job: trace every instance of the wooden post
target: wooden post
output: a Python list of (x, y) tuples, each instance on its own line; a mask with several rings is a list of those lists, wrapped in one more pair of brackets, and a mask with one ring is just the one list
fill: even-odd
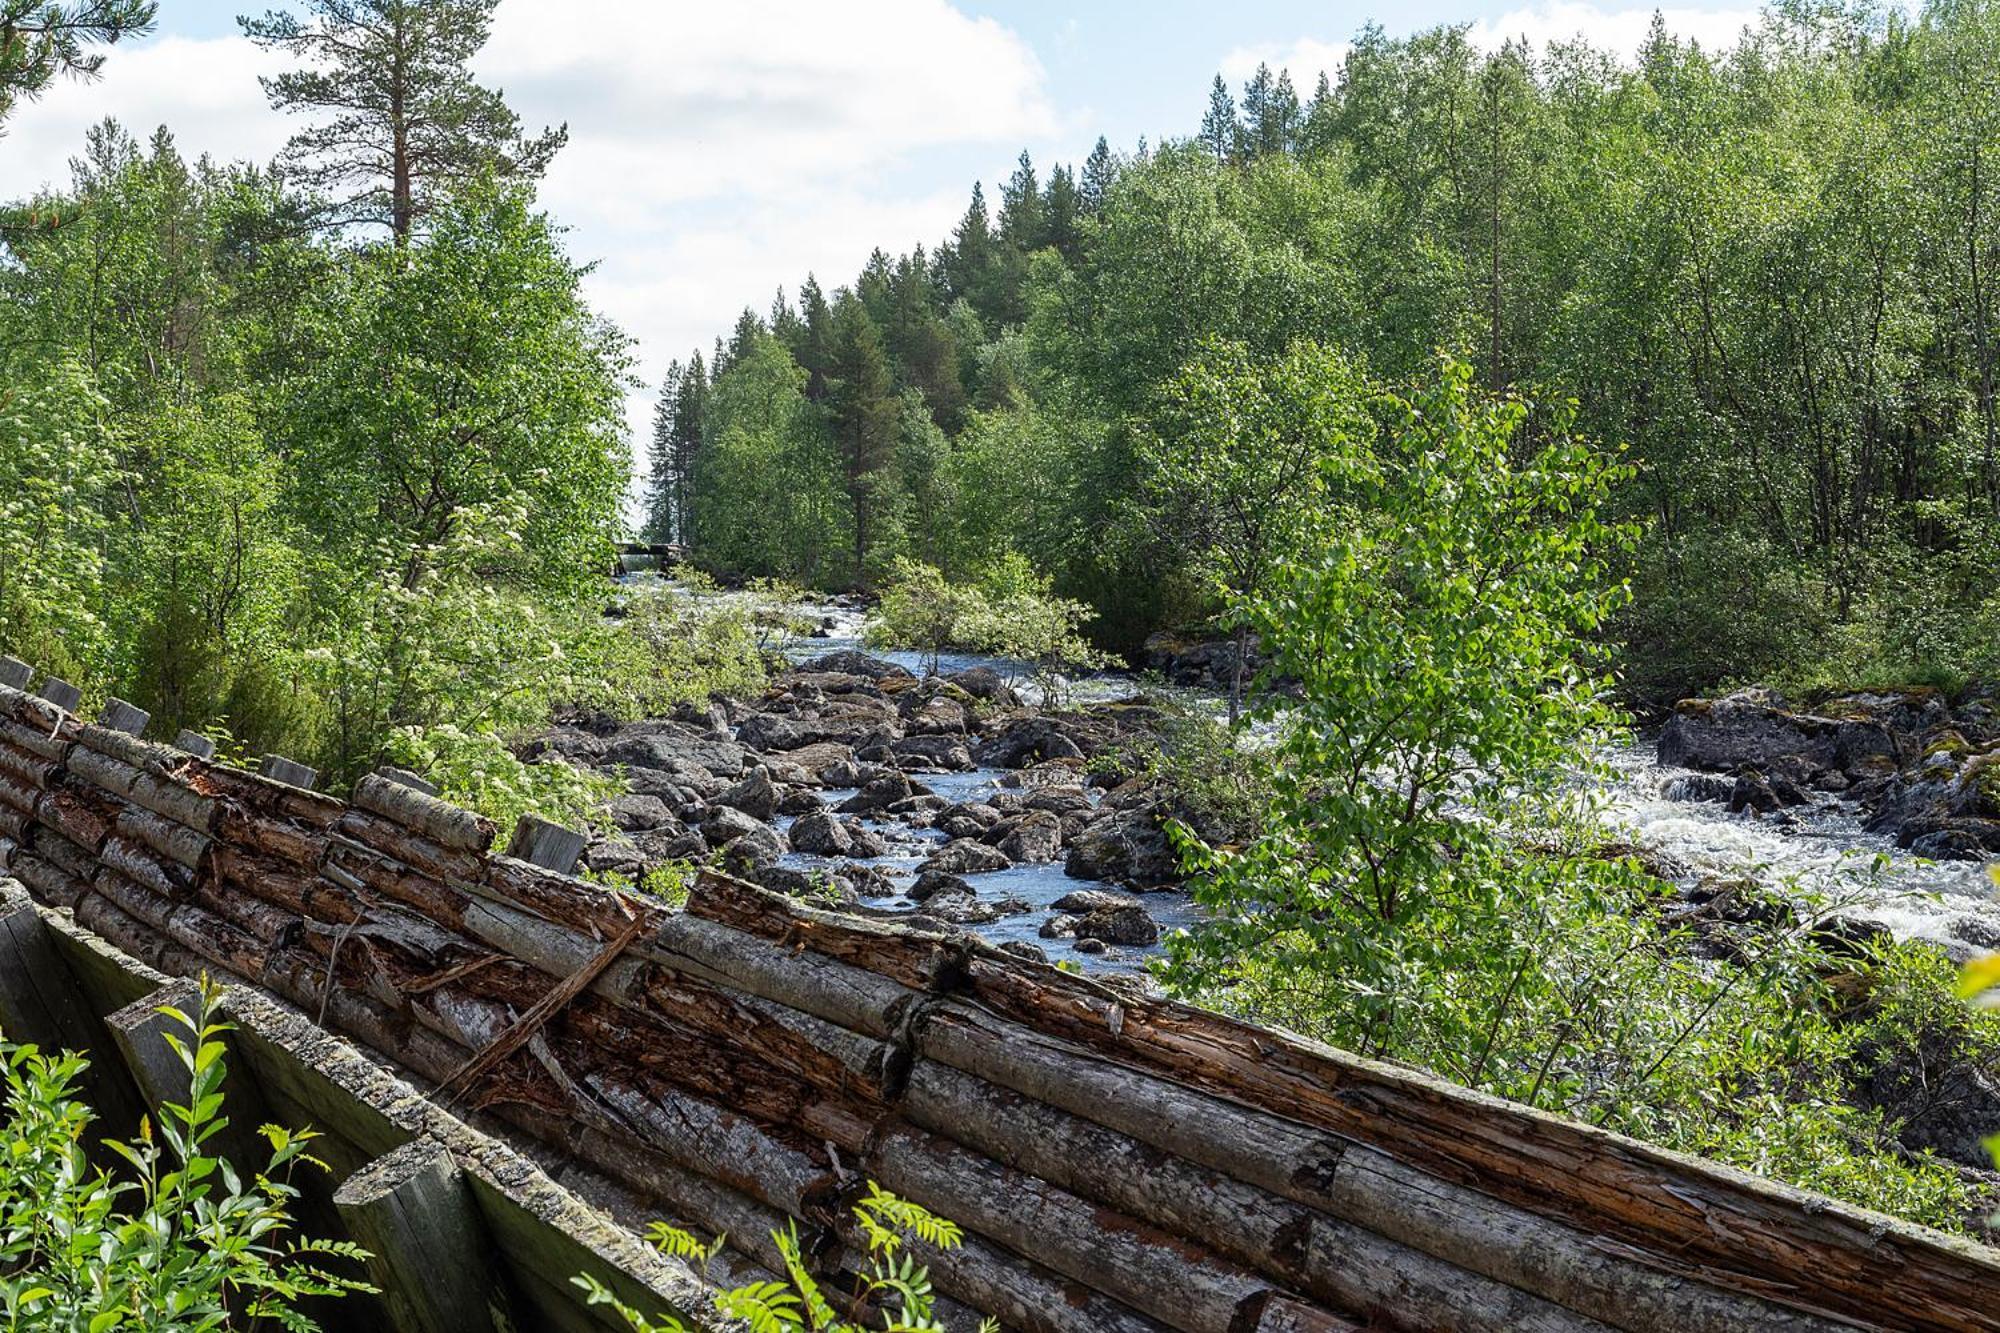
[(584, 835), (530, 814), (523, 814), (518, 822), (507, 851), (509, 856), (561, 874), (571, 874), (582, 854), (586, 843)]
[(391, 782), (417, 791), (425, 795), (435, 798), (440, 795), (440, 788), (411, 770), (392, 766), (383, 766), (377, 770), (378, 775)]
[(44, 682), (39, 694), (40, 698), (66, 712), (73, 712), (82, 700), (82, 691), (68, 682), (52, 676)]
[[(168, 1102), (186, 1106), (190, 1089), (190, 1074), (164, 1036), (170, 1032), (192, 1050), (194, 1034), (159, 1010), (169, 1006), (194, 1019), (199, 1005), (199, 982), (184, 977), (108, 1016), (104, 1021), (142, 1095), (157, 1120)], [(227, 1076), (223, 1086), (228, 1127), (215, 1141), (219, 1155), (233, 1163), (247, 1177), (266, 1162), (270, 1149), (256, 1129), (272, 1120), (253, 1072), (232, 1041), (227, 1054)]]
[(315, 769), (275, 754), (266, 754), (261, 761), (259, 771), (261, 775), (276, 781), (307, 790), (314, 790), (318, 780), (318, 774)]
[[(332, 1199), (352, 1239), (370, 1252), (370, 1278), (380, 1289), (397, 1333), (490, 1333), (497, 1327), (513, 1327), (491, 1258), (494, 1248), (464, 1176), (443, 1144), (422, 1136), (376, 1160), (342, 1184)], [(497, 1324), (494, 1313), (497, 1306), (505, 1322)]]
[(33, 668), (26, 663), (11, 656), (0, 656), (0, 685), (17, 690), (25, 690), (34, 675)]
[(150, 713), (116, 697), (108, 700), (99, 718), (100, 725), (112, 730), (136, 737), (140, 735), (151, 720)]
[(18, 886), (0, 880), (0, 1036), (14, 1043), (33, 1043), (47, 1053), (65, 1050), (97, 1055), (84, 1077), (86, 1099), (103, 1124), (122, 1135), (138, 1124), (140, 1102), (118, 1061), (110, 1055), (103, 1023), (92, 1010), (80, 982), (58, 952), (54, 935), (30, 898)]
[(173, 743), (174, 748), (204, 760), (213, 760), (217, 747), (213, 741), (192, 731), (183, 729)]

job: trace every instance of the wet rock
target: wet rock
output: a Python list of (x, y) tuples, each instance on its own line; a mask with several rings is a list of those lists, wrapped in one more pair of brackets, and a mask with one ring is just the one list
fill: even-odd
[(971, 925), (986, 924), (1031, 910), (1026, 903), (1017, 898), (981, 899), (967, 893), (940, 893), (926, 900), (922, 908), (922, 916), (953, 925)]
[(951, 842), (920, 864), (920, 871), (938, 870), (957, 875), (988, 873), (1009, 869), (1012, 863), (1008, 857), (997, 849), (967, 838)]
[(974, 764), (961, 736), (942, 734), (908, 736), (891, 744), (891, 752), (908, 767), (912, 761), (940, 771), (959, 772), (972, 770)]
[(816, 781), (825, 782), (829, 770), (853, 760), (853, 748), (843, 743), (832, 741), (821, 741), (778, 753), (771, 757), (806, 772)]
[(1765, 814), (1806, 803), (1808, 798), (1794, 783), (1781, 776), (1767, 777), (1753, 772), (1737, 776), (1730, 793), (1727, 809), (1732, 813), (1748, 812)]
[(671, 807), (658, 795), (627, 794), (614, 799), (607, 808), (612, 822), (620, 830), (630, 833), (658, 828), (677, 822)]
[(1031, 793), (1052, 790), (1081, 793), (1084, 777), (1081, 761), (1072, 759), (1055, 759), (1041, 762), (1006, 774), (1000, 780), (1003, 786)]
[(1160, 933), (1158, 925), (1143, 907), (1135, 903), (1098, 909), (1079, 918), (1073, 929), (1078, 940), (1093, 939), (1113, 944), (1143, 947), (1157, 943)]
[(1730, 799), (1734, 785), (1729, 778), (1700, 772), (1674, 776), (1661, 787), (1664, 799), (1682, 802), (1725, 802)]
[(836, 807), (842, 813), (868, 813), (882, 810), (917, 793), (917, 789), (906, 776), (897, 772), (890, 772), (865, 783), (856, 793)]
[(872, 859), (888, 855), (889, 845), (882, 834), (857, 823), (849, 824), (847, 831), (850, 839), (849, 856), (859, 859)]
[(1141, 905), (1141, 900), (1134, 896), (1117, 891), (1096, 889), (1081, 889), (1072, 891), (1055, 900), (1051, 905), (1054, 911), (1079, 916), (1124, 907)]
[(1001, 951), (1032, 962), (1046, 964), (1049, 960), (1046, 951), (1026, 941), (1012, 940), (1003, 942), (998, 946)]
[(781, 798), (767, 770), (759, 767), (743, 780), (720, 794), (714, 799), (717, 804), (734, 808), (762, 821), (768, 821), (775, 816)]
[(1716, 700), (1692, 699), (1679, 703), (1657, 742), (1660, 764), (1713, 771), (1808, 774), (1829, 769), (1849, 771), (1865, 758), (1898, 755), (1898, 737), (1883, 723), (1859, 716), (1833, 717), (1789, 711), (1781, 697), (1763, 689), (1742, 690)]
[(604, 751), (604, 763), (636, 769), (650, 769), (674, 772), (690, 770), (732, 780), (740, 777), (747, 762), (747, 754), (741, 744), (700, 734), (674, 723), (640, 723), (644, 729), (622, 734)]
[(757, 876), (758, 882), (765, 888), (819, 904), (832, 903), (850, 907), (858, 904), (859, 898), (852, 880), (823, 869), (812, 870), (770, 865), (760, 870)]
[(723, 864), (739, 873), (754, 873), (774, 865), (784, 856), (787, 849), (781, 836), (768, 825), (759, 823), (752, 829), (730, 839), (719, 847)]
[(701, 821), (701, 832), (712, 847), (721, 847), (738, 838), (758, 831), (771, 832), (767, 824), (755, 817), (733, 807), (717, 806), (710, 809)]
[(1074, 938), (1076, 925), (1079, 918), (1073, 914), (1059, 913), (1047, 919), (1038, 930), (1039, 937), (1047, 939), (1061, 939)]
[(1166, 886), (1179, 879), (1177, 858), (1167, 837), (1150, 811), (1141, 809), (1117, 810), (1087, 826), (1070, 845), (1064, 867), (1065, 873), (1075, 878), (1107, 881), (1143, 888)]
[(1079, 789), (1068, 787), (1049, 787), (1032, 791), (1025, 799), (1027, 809), (1045, 811), (1060, 816), (1090, 814), (1094, 808), (1089, 798)]
[(1108, 947), (1105, 941), (1096, 937), (1076, 937), (1072, 945), (1073, 950), (1078, 953), (1090, 955), (1099, 955), (1108, 952)]
[(820, 799), (813, 791), (803, 788), (798, 788), (788, 792), (779, 803), (776, 811), (777, 815), (798, 817), (821, 811), (824, 807)]
[(857, 650), (848, 649), (829, 653), (800, 664), (797, 670), (803, 673), (835, 673), (863, 677), (876, 682), (893, 678), (911, 678), (911, 673), (907, 669), (888, 661), (870, 656)]
[(1062, 827), (1057, 817), (1045, 811), (1035, 810), (1018, 817), (996, 844), (999, 851), (1015, 863), (1046, 863), (1055, 861), (1061, 855)]
[(1086, 752), (1072, 733), (1078, 729), (1068, 719), (1035, 716), (1020, 719), (1006, 727), (1000, 734), (982, 742), (974, 751), (974, 757), (980, 765), (1012, 769), (1020, 768), (1048, 759), (1083, 759)]
[(950, 736), (962, 739), (973, 726), (974, 722), (967, 707), (956, 699), (940, 697), (923, 702), (921, 706), (904, 713), (906, 731), (913, 736)]
[(975, 890), (971, 884), (961, 876), (938, 870), (930, 870), (921, 873), (907, 891), (907, 896), (913, 901), (920, 903), (940, 894), (973, 894)]
[(791, 849), (808, 855), (847, 856), (853, 851), (853, 841), (846, 827), (829, 811), (822, 808), (801, 817), (791, 825), (788, 834)]
[(946, 675), (946, 679), (976, 699), (1001, 706), (1019, 706), (1019, 697), (997, 672), (988, 667), (976, 667)]
[(940, 811), (934, 821), (934, 826), (951, 838), (977, 837), (1000, 822), (1002, 817), (999, 811), (987, 804), (967, 802), (949, 806)]

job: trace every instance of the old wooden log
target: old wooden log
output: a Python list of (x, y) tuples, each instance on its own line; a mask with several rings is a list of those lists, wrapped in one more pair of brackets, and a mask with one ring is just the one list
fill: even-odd
[(1822, 1318), (1688, 1280), (1609, 1252), (1593, 1237), (1448, 1181), (1427, 1176), (1365, 1144), (1136, 1072), (1050, 1038), (1032, 1035), (971, 1006), (950, 1001), (927, 1016), (918, 1045), (924, 1055), (1151, 1144), (1166, 1153), (1353, 1222), (1433, 1256), (1637, 1333), (1725, 1333), (1749, 1327), (1821, 1333), (1834, 1325)]
[(217, 802), (169, 777), (153, 774), (94, 750), (76, 746), (65, 761), (69, 772), (135, 805), (204, 834), (213, 832), (217, 815)]
[(192, 870), (200, 867), (212, 844), (209, 837), (143, 808), (127, 806), (119, 810), (113, 828), (118, 836), (144, 846), (179, 865)]
[(340, 835), (441, 879), (478, 880), (482, 869), (482, 857), (476, 853), (443, 846), (409, 830), (388, 819), (362, 810), (350, 809), (338, 820), (335, 829)]
[(1606, 1333), (1608, 1326), (1529, 1294), (1167, 1153), (1142, 1142), (927, 1059), (913, 1070), (904, 1109), (915, 1124), (960, 1141), (1000, 1163), (1178, 1234), (1201, 1238), (1209, 1247), (1306, 1293), (1386, 1328)]
[(935, 992), (951, 987), (963, 970), (967, 945), (963, 936), (816, 909), (726, 875), (704, 870), (689, 898), (687, 913), (771, 940), (793, 950), (806, 949), (867, 970), (918, 991)]
[(680, 972), (805, 1012), (850, 1030), (880, 1039), (897, 1034), (921, 996), (904, 984), (861, 968), (683, 913), (667, 919), (644, 953)]
[(885, 1187), (1022, 1254), (1033, 1253), (1052, 1268), (1186, 1333), (1231, 1333), (1246, 1309), (1282, 1287), (1191, 1242), (1089, 1202), (1029, 1175), (1009, 1170), (946, 1139), (909, 1126), (891, 1126), (885, 1130), (867, 1165), (872, 1175)]
[(490, 849), (498, 831), (492, 820), (442, 801), (436, 795), (375, 773), (361, 778), (354, 788), (351, 802), (357, 807), (378, 815), (446, 849), (482, 853)]
[(498, 1327), (512, 1327), (512, 1305), (493, 1263), (491, 1242), (465, 1177), (441, 1143), (422, 1137), (381, 1158), (343, 1182), (332, 1200), (352, 1239), (370, 1252), (369, 1273), (391, 1310), (394, 1326), (405, 1333), (490, 1333)]
[(1423, 1075), (1181, 1005), (1137, 1000), (1061, 974), (983, 956), (971, 965), (968, 981), (977, 1000), (998, 1013), (1121, 1061), (1217, 1094), (1284, 1110), (1287, 1115), (1370, 1144), (1418, 1169), (1648, 1254), (1663, 1271), (1806, 1311), (1856, 1317), (1897, 1328), (1978, 1328), (1985, 1315), (1968, 1290), (1969, 1273), (2000, 1284), (2000, 1253), (1581, 1124), (1486, 1097)]

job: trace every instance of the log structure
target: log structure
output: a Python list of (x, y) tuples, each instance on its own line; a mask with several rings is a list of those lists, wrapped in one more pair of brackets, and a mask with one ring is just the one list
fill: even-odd
[[(364, 779), (351, 803), (81, 721), (43, 699), (0, 685), (0, 870), (104, 940), (169, 975), (207, 971), (256, 986), (392, 1064), (443, 1108), (502, 1127), (522, 1149), (611, 1183), (630, 1224), (654, 1216), (727, 1239), (739, 1274), (776, 1268), (772, 1230), (796, 1223), (809, 1259), (834, 1280), (861, 1260), (850, 1205), (870, 1179), (963, 1225), (964, 1245), (923, 1255), (949, 1311), (1027, 1330), (1648, 1330), (2000, 1329), (2000, 1252), (1266, 1029), (1019, 958), (962, 935), (819, 910), (717, 874), (704, 874), (682, 912), (491, 851), (495, 827), (394, 776)], [(413, 1233), (458, 1195), (433, 1155), (415, 1148), (350, 1183), (373, 1235)]]

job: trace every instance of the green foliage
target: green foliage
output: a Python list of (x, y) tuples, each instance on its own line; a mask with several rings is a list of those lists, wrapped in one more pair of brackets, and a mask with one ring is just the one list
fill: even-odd
[(100, 72), (104, 55), (87, 49), (92, 44), (111, 44), (125, 37), (142, 35), (152, 28), (158, 7), (154, 0), (79, 0), (65, 5), (47, 0), (0, 0), (0, 122), (22, 101), (38, 98), (58, 77), (93, 78)]
[(120, 1177), (92, 1169), (83, 1150), (92, 1117), (76, 1096), (85, 1061), (75, 1054), (48, 1055), (30, 1046), (4, 1046), (7, 1116), (0, 1140), (0, 1312), (10, 1328), (166, 1333), (255, 1328), (268, 1321), (293, 1331), (319, 1327), (300, 1310), (300, 1302), (374, 1290), (326, 1267), (363, 1261), (367, 1255), (349, 1243), (290, 1237), (297, 1189), (288, 1182), (298, 1167), (326, 1168), (309, 1154), (315, 1134), (267, 1125), (260, 1131), (272, 1148), (264, 1168), (249, 1178), (215, 1151), (215, 1139), (230, 1125), (225, 1113), (227, 1024), (215, 1019), (217, 992), (205, 982), (196, 1012), (161, 1010), (177, 1030), (164, 1036), (191, 1079), (187, 1101), (166, 1105), (159, 1125), (142, 1124), (138, 1141), (105, 1143), (128, 1168)]
[(522, 761), (496, 736), (483, 732), (469, 733), (445, 723), (422, 731), (405, 727), (390, 734), (387, 753), (391, 762), (418, 773), (437, 785), (443, 798), (494, 820), (504, 842), (524, 813), (571, 827), (583, 827), (607, 803), (624, 792), (623, 783), (550, 757), (534, 762)]
[[(940, 1330), (927, 1270), (910, 1251), (918, 1245), (941, 1251), (957, 1248), (963, 1232), (954, 1224), (868, 1181), (866, 1195), (850, 1211), (865, 1240), (867, 1259), (836, 1308), (834, 1296), (809, 1269), (794, 1224), (771, 1236), (784, 1261), (784, 1281), (760, 1282), (715, 1293), (715, 1311), (760, 1333), (862, 1333), (866, 1330), (906, 1333)], [(595, 1305), (610, 1305), (636, 1333), (687, 1333), (688, 1325), (668, 1315), (653, 1321), (620, 1301), (595, 1276), (583, 1275), (573, 1279)], [(723, 1247), (724, 1237), (706, 1243), (678, 1228), (656, 1222), (650, 1236), (661, 1251), (704, 1270)], [(998, 1325), (986, 1320), (980, 1333), (998, 1333)]]
[(1037, 573), (1024, 557), (1010, 550), (985, 568), (975, 583), (951, 583), (938, 568), (898, 556), (878, 607), (863, 631), (865, 640), (872, 645), (916, 650), (926, 655), (928, 671), (935, 674), (942, 651), (957, 648), (1001, 656), (1026, 664), (1045, 702), (1060, 705), (1069, 673), (1103, 666), (1107, 660), (1081, 636), (1080, 627), (1092, 614), (1083, 603), (1054, 596), (1048, 577)]

